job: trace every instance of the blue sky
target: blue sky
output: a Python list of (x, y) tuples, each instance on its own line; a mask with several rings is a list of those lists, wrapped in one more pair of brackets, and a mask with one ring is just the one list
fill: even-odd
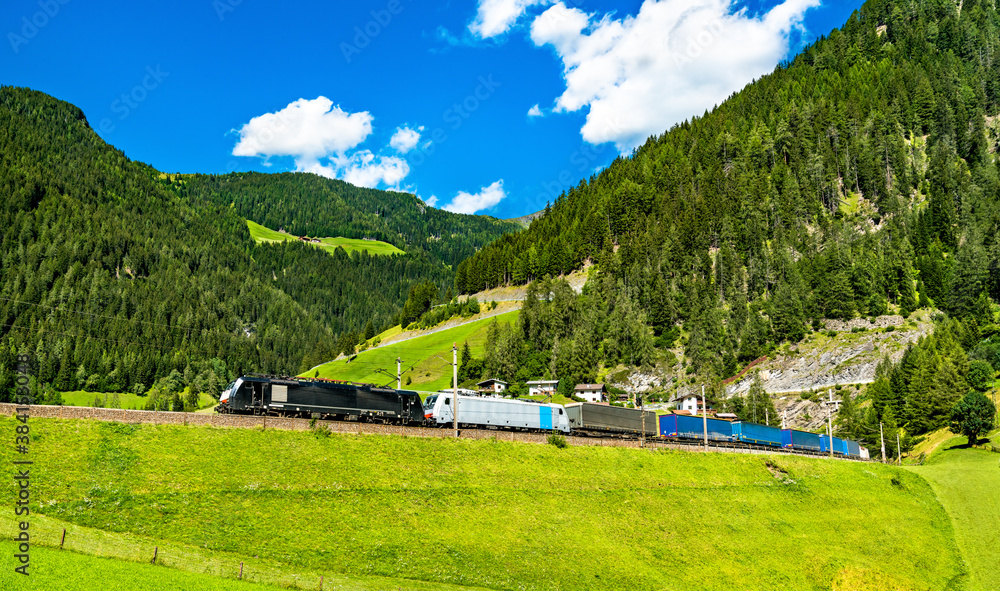
[(539, 210), (563, 190), (590, 176), (649, 136), (709, 107), (844, 22), (862, 1), (796, 0), (626, 0), (381, 0), (346, 2), (231, 0), (179, 0), (168, 5), (67, 0), (6, 0), (0, 8), (0, 84), (31, 87), (80, 106), (99, 135), (131, 157), (168, 172), (310, 171), (368, 186), (410, 191), (438, 207), (510, 218)]

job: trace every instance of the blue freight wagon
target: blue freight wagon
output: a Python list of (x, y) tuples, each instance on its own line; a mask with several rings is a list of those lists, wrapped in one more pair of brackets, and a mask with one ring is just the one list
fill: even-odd
[[(846, 441), (840, 438), (832, 437), (832, 450), (834, 454), (847, 455), (848, 450)], [(821, 435), (821, 451), (827, 453), (831, 451), (831, 438), (826, 435)]]
[(772, 427), (746, 422), (734, 422), (732, 425), (734, 439), (747, 443), (751, 443), (778, 447), (782, 447), (782, 430), (776, 427)]
[(782, 430), (782, 448), (789, 448), (813, 451), (821, 451), (821, 443), (819, 434), (790, 429)]
[(664, 437), (704, 440), (706, 425), (709, 440), (716, 441), (733, 441), (732, 423), (725, 420), (673, 414), (659, 416), (660, 435)]
[(858, 442), (851, 440), (846, 440), (847, 450), (849, 456), (859, 458), (861, 457), (860, 449), (860, 445)]

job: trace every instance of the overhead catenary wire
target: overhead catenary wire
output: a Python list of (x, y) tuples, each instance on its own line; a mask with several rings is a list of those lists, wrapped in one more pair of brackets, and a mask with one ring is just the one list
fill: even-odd
[(126, 341), (110, 339), (82, 334), (76, 334), (50, 330), (42, 328), (33, 328), (20, 326), (9, 324), (3, 324), (2, 327), (7, 329), (18, 330), (34, 333), (46, 333), (70, 337), (75, 339), (78, 338), (92, 339), (119, 345), (127, 345), (146, 348), (153, 348), (161, 350), (170, 351), (178, 350), (177, 347), (151, 344), (130, 340)]
[(103, 318), (118, 321), (122, 321), (166, 328), (174, 330), (196, 331), (202, 329), (191, 327), (187, 327), (172, 325), (122, 317), (88, 312), (44, 305), (0, 296), (0, 301), (6, 301), (11, 303), (27, 305), (45, 309), (89, 316), (97, 318)]

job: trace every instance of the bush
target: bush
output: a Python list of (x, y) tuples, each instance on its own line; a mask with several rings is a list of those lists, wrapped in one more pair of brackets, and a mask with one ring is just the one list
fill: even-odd
[(547, 443), (556, 447), (560, 449), (564, 449), (569, 445), (566, 439), (563, 435), (556, 433), (551, 433), (547, 439)]
[(968, 382), (971, 387), (978, 391), (983, 392), (991, 388), (994, 380), (994, 370), (992, 365), (986, 361), (977, 359), (970, 362), (967, 377)]
[(310, 421), (309, 426), (310, 431), (318, 438), (328, 438), (331, 436), (331, 432), (325, 424), (318, 423), (317, 418), (313, 417)]

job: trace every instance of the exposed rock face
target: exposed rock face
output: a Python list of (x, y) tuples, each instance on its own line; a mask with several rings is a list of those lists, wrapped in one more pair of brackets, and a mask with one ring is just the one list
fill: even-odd
[[(776, 394), (814, 390), (845, 384), (864, 384), (874, 381), (876, 368), (885, 355), (895, 362), (900, 359), (908, 345), (916, 342), (931, 331), (932, 325), (925, 312), (918, 319), (915, 315), (909, 322), (898, 316), (879, 317), (873, 324), (867, 319), (856, 319), (849, 321), (827, 321), (828, 330), (838, 331), (832, 338), (825, 333), (815, 333), (787, 353), (759, 365), (759, 371), (764, 387), (769, 393)], [(747, 375), (743, 379), (728, 386), (726, 392), (741, 394), (747, 392), (755, 376)]]
[[(815, 431), (826, 427), (827, 421), (828, 406), (821, 404), (817, 401), (803, 400), (796, 395), (774, 396), (775, 407), (783, 421), (786, 428), (790, 428), (808, 431)], [(836, 413), (832, 417), (836, 419)], [(839, 395), (834, 398), (839, 399)]]
[[(829, 393), (833, 391), (833, 400), (840, 401), (842, 392), (834, 391), (835, 386), (862, 385), (874, 381), (877, 365), (887, 356), (894, 362), (900, 359), (908, 346), (931, 332), (933, 328), (929, 312), (921, 311), (906, 319), (895, 314), (874, 319), (860, 318), (847, 321), (826, 320), (824, 331), (813, 333), (797, 345), (783, 348), (784, 352), (758, 365), (741, 379), (728, 385), (726, 391), (730, 395), (747, 393), (755, 377), (759, 373), (765, 389), (773, 398), (780, 418), (786, 418), (786, 427), (813, 431), (826, 428)], [(630, 392), (648, 392), (654, 390), (666, 390), (673, 395), (672, 384), (679, 383), (676, 394), (697, 393), (700, 389), (699, 381), (692, 384), (679, 363), (671, 367), (660, 367), (651, 371), (636, 370), (609, 382)], [(655, 404), (646, 408), (660, 407), (667, 408), (667, 404)], [(855, 396), (859, 390), (851, 388)]]

